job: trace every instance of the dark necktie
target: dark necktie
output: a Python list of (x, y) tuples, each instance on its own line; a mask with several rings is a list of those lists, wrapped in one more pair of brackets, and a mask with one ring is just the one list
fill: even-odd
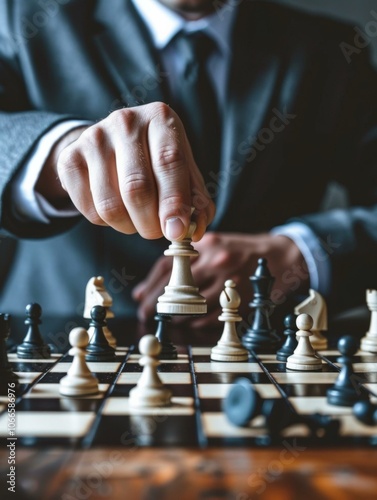
[(202, 31), (191, 34), (180, 33), (175, 40), (177, 50), (185, 63), (185, 69), (178, 88), (179, 95), (174, 108), (182, 120), (191, 145), (196, 162), (206, 182), (213, 182), (219, 169), (221, 134), (221, 120), (215, 90), (209, 76), (207, 60), (216, 48), (215, 42)]

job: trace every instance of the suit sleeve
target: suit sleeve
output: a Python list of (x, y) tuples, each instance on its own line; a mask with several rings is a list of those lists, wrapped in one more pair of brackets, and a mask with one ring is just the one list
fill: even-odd
[(42, 111), (31, 110), (28, 100), (28, 95), (21, 76), (17, 73), (16, 62), (8, 59), (0, 48), (0, 229), (3, 234), (9, 234), (19, 237), (46, 237), (69, 229), (75, 222), (76, 218), (71, 218), (59, 220), (54, 220), (47, 224), (20, 221), (12, 212), (12, 199), (10, 186), (14, 177), (25, 162), (35, 145), (44, 134), (57, 124), (73, 117)]

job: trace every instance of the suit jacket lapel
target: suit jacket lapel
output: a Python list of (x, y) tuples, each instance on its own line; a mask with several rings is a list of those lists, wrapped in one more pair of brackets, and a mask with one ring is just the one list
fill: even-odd
[(167, 92), (166, 74), (161, 66), (157, 52), (154, 48), (148, 31), (140, 19), (132, 4), (129, 0), (111, 0), (111, 7), (107, 0), (99, 0), (95, 15), (98, 22), (97, 32), (94, 36), (94, 42), (98, 49), (104, 64), (109, 71), (119, 90), (118, 105), (113, 107), (131, 106), (156, 101), (166, 100)]
[[(233, 47), (234, 57), (231, 68), (228, 89), (228, 96), (225, 109), (223, 124), (222, 162), (219, 177), (217, 181), (220, 188), (218, 192), (216, 217), (213, 223), (214, 229), (220, 224), (225, 214), (235, 188), (239, 182), (243, 170), (247, 168), (254, 168), (253, 162), (248, 162), (253, 144), (259, 131), (262, 127), (267, 113), (271, 112), (273, 98), (279, 67), (278, 60), (270, 54), (256, 38), (252, 28), (252, 13), (246, 10), (252, 6), (246, 3), (240, 6), (238, 16), (234, 28), (234, 36)], [(253, 196), (252, 190), (258, 187), (251, 186), (248, 195)]]

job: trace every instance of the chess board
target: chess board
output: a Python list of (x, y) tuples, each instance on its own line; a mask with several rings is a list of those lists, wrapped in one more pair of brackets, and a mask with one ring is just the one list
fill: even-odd
[[(337, 351), (321, 351), (322, 372), (287, 372), (284, 363), (276, 361), (275, 355), (269, 354), (250, 357), (248, 362), (236, 363), (210, 361), (210, 347), (178, 346), (178, 360), (161, 360), (159, 371), (162, 381), (173, 391), (172, 407), (143, 410), (130, 409), (128, 397), (130, 389), (137, 383), (141, 370), (138, 363), (139, 355), (135, 347), (117, 349), (115, 362), (90, 362), (89, 367), (99, 380), (100, 393), (94, 396), (75, 398), (64, 397), (59, 394), (59, 381), (66, 373), (72, 358), (68, 355), (53, 354), (50, 359), (32, 360), (18, 360), (16, 354), (10, 354), (9, 359), (15, 372), (20, 376), (21, 392), (16, 405), (16, 428), (17, 446), (29, 447), (59, 446), (83, 449), (106, 446), (140, 447), (159, 446), (201, 447), (224, 446), (250, 446), (261, 447), (273, 444), (261, 416), (257, 417), (246, 427), (237, 427), (230, 423), (222, 410), (222, 402), (237, 377), (248, 377), (262, 398), (283, 398), (292, 411), (302, 414), (323, 413), (341, 421), (340, 435), (332, 437), (330, 445), (338, 446), (355, 444), (377, 446), (377, 428), (363, 425), (354, 418), (351, 408), (327, 405), (325, 392), (334, 382), (338, 374)], [(370, 394), (373, 402), (377, 401), (377, 355), (359, 351), (354, 358), (355, 384), (361, 384)], [(279, 439), (283, 441), (289, 439), (300, 445), (329, 445), (329, 441), (311, 435), (305, 426), (295, 425), (284, 430)], [(0, 397), (0, 439), (4, 445), (8, 442), (6, 397)]]

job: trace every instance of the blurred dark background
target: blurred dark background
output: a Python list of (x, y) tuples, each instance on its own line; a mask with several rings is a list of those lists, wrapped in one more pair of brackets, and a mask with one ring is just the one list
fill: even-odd
[[(358, 25), (363, 31), (368, 22), (374, 20), (377, 24), (377, 0), (280, 0), (280, 3), (284, 4), (310, 12), (323, 15), (340, 20), (352, 25)], [(374, 63), (377, 68), (377, 26), (375, 27), (374, 36), (370, 36), (370, 47)], [(372, 10), (376, 12), (376, 16), (374, 18), (371, 12)]]

